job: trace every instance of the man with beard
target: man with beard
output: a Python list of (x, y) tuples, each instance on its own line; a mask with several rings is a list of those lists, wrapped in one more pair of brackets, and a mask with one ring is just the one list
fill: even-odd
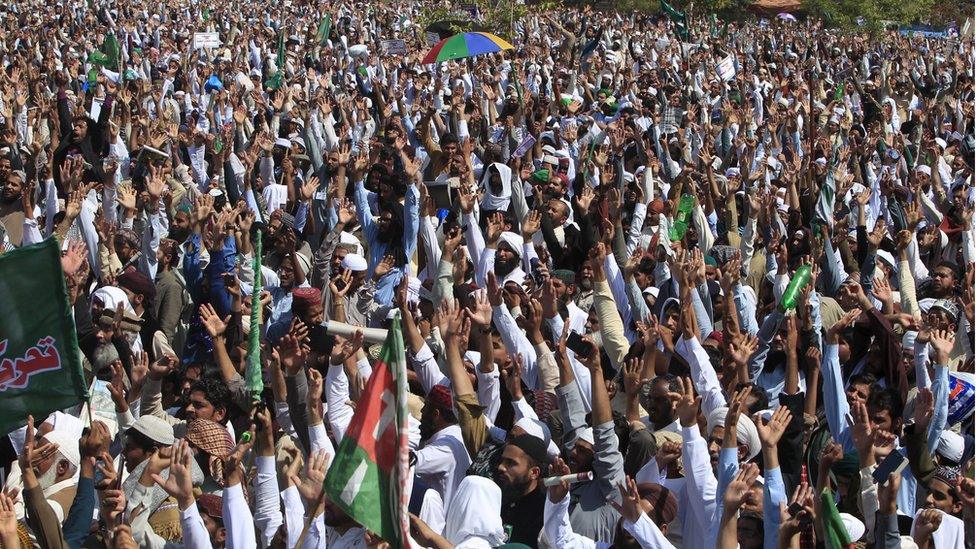
[(526, 247), (523, 237), (513, 232), (503, 231), (503, 218), (501, 214), (495, 214), (488, 219), (485, 243), (485, 247), (476, 269), (476, 282), (481, 287), (485, 286), (488, 271), (493, 272), (502, 286), (511, 281), (521, 285), (524, 281), (526, 274), (520, 264)]
[(37, 516), (36, 511), (38, 505), (49, 506), (58, 522), (63, 522), (75, 498), (77, 483), (75, 476), (81, 464), (81, 457), (77, 435), (63, 428), (51, 430), (42, 434), (43, 429), (37, 432), (38, 442), (35, 448), (35, 436), (32, 418), (28, 418), (27, 432), (23, 451), (20, 456), (20, 472), (23, 478), (25, 491), (24, 496), (25, 504), (29, 516)]
[(623, 457), (620, 451), (600, 357), (600, 350), (588, 335), (583, 340), (590, 349), (588, 353), (575, 355), (589, 372), (592, 405), (591, 420), (592, 428), (586, 424), (582, 397), (567, 353), (566, 336), (560, 339), (556, 354), (560, 377), (559, 385), (556, 390), (564, 428), (563, 439), (569, 452), (569, 466), (573, 473), (593, 472), (593, 480), (576, 484), (572, 488), (573, 499), (576, 503), (570, 508), (570, 519), (573, 531), (588, 538), (598, 540), (613, 540), (619, 515), (611, 503), (621, 501), (617, 486), (624, 481)]
[[(382, 309), (375, 299), (377, 287), (374, 281), (367, 281), (367, 274), (368, 264), (366, 259), (359, 254), (351, 253), (346, 253), (339, 264), (341, 275), (330, 280), (329, 285), (333, 310), (332, 319), (357, 326), (372, 327), (381, 319), (376, 317), (376, 313)], [(379, 264), (380, 269), (389, 268), (392, 264), (390, 260), (385, 260)]]
[(587, 262), (584, 262), (581, 269), (576, 274), (577, 294), (572, 298), (577, 307), (584, 311), (590, 310), (593, 300), (593, 292), (594, 288), (593, 273), (592, 269)]
[(543, 294), (542, 299), (544, 316), (547, 320), (553, 318), (557, 313), (561, 317), (565, 316), (570, 324), (570, 331), (581, 333), (585, 328), (588, 315), (586, 311), (580, 308), (574, 301), (574, 296), (576, 292), (576, 273), (570, 270), (562, 269), (556, 269), (543, 286)]
[(136, 269), (122, 273), (117, 279), (118, 286), (124, 291), (135, 314), (141, 321), (141, 326), (139, 334), (144, 349), (153, 349), (153, 338), (159, 327), (158, 323), (152, 312), (151, 305), (154, 301), (156, 294), (156, 286), (150, 278)]
[(107, 95), (102, 104), (97, 123), (83, 113), (72, 118), (66, 89), (62, 87), (58, 93), (58, 114), (62, 136), (53, 155), (54, 172), (52, 176), (57, 184), (59, 195), (65, 191), (61, 168), (70, 156), (81, 156), (89, 166), (86, 170), (88, 174), (87, 180), (103, 181), (105, 176), (103, 167), (102, 156), (107, 150), (107, 123), (113, 109), (114, 95)]
[(666, 374), (657, 377), (642, 386), (640, 396), (641, 406), (647, 411), (648, 415), (642, 419), (649, 429), (653, 431), (667, 431), (680, 434), (680, 429), (675, 412), (673, 395), (681, 391), (680, 378), (671, 374)]
[(543, 527), (543, 510), (546, 492), (541, 481), (546, 476), (548, 457), (546, 451), (546, 445), (540, 438), (525, 434), (509, 438), (504, 449), (494, 477), (495, 482), (501, 487), (503, 496), (501, 514), (503, 524), (510, 529), (509, 543), (522, 543), (534, 548), (537, 544), (538, 533)]
[[(368, 196), (363, 181), (357, 181), (355, 188), (355, 200), (357, 215), (368, 245), (368, 271), (376, 283), (375, 300), (382, 306), (391, 306), (396, 287), (406, 273), (407, 265), (416, 250), (419, 227), (419, 191), (415, 184), (406, 185), (406, 194), (404, 203), (379, 201), (379, 216), (374, 220), (369, 204)], [(389, 181), (393, 188), (403, 184), (399, 181)], [(384, 266), (380, 263), (388, 263), (387, 257), (392, 258), (392, 266)], [(388, 176), (393, 179), (399, 176)]]
[(27, 179), (26, 173), (20, 170), (7, 171), (6, 177), (0, 190), (0, 223), (3, 227), (11, 244), (19, 247), (23, 239), (24, 214), (22, 202), (22, 197)]
[(178, 269), (179, 259), (179, 244), (176, 240), (165, 238), (160, 241), (157, 256), (157, 272), (155, 280), (155, 297), (151, 305), (152, 316), (157, 319), (160, 330), (170, 346), (179, 346), (176, 337), (189, 297), (186, 291), (186, 283)]
[[(472, 461), (463, 440), (463, 436), (456, 417), (451, 389), (444, 385), (437, 385), (432, 388), (428, 394), (421, 412), (420, 431), (423, 447), (415, 452), (411, 452), (411, 460), (418, 480), (439, 494), (444, 510), (450, 507), (454, 490), (464, 477)], [(444, 517), (439, 515), (440, 522), (428, 521), (429, 525), (439, 533), (443, 526)], [(445, 339), (454, 336), (450, 334)]]

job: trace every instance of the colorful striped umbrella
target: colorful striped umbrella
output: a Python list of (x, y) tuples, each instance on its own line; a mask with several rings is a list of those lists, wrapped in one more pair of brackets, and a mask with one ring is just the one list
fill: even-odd
[(488, 53), (493, 53), (509, 49), (514, 49), (514, 46), (494, 34), (482, 32), (465, 32), (443, 39), (434, 46), (423, 59), (423, 64), (428, 64), (442, 62), (450, 60), (471, 57)]

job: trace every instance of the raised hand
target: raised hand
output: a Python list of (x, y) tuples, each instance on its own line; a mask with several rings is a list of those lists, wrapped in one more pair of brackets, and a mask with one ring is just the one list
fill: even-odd
[(80, 241), (71, 241), (68, 246), (68, 249), (61, 259), (61, 266), (65, 276), (71, 276), (75, 274), (85, 261), (87, 256), (87, 247), (85, 243)]
[(489, 329), (492, 321), (492, 306), (489, 300), (486, 292), (476, 291), (474, 294), (475, 301), (473, 309), (465, 309), (464, 312), (474, 325), (482, 329)]
[(930, 539), (933, 533), (938, 530), (941, 525), (943, 518), (943, 512), (934, 508), (925, 509), (915, 518), (913, 538), (919, 547), (927, 547), (931, 546)]
[[(164, 355), (160, 359), (148, 366), (148, 375), (152, 380), (160, 381), (177, 368), (179, 361), (175, 355)], [(148, 354), (145, 359), (148, 363)]]
[(284, 369), (287, 375), (292, 376), (296, 375), (304, 366), (308, 351), (308, 347), (303, 344), (295, 335), (289, 333), (281, 338), (279, 341), (278, 351), (281, 358), (281, 365)]
[(390, 255), (385, 255), (382, 260), (378, 262), (374, 270), (375, 278), (379, 279), (387, 274), (392, 270), (395, 265), (395, 260), (394, 256)]
[(925, 431), (931, 421), (934, 414), (934, 396), (930, 388), (920, 388), (915, 399), (913, 414), (915, 429)]
[(681, 424), (684, 427), (691, 427), (697, 425), (697, 419), (701, 401), (701, 396), (696, 396), (693, 383), (690, 378), (679, 378), (682, 389), (682, 393), (669, 393), (668, 397), (675, 401), (675, 408)]
[(330, 463), (332, 458), (325, 450), (319, 450), (310, 456), (306, 465), (305, 474), (303, 478), (299, 478), (296, 474), (288, 475), (291, 482), (298, 488), (299, 492), (310, 506), (315, 506), (319, 500), (322, 490), (323, 482)]
[(784, 406), (780, 406), (774, 412), (768, 422), (764, 424), (759, 414), (753, 417), (763, 448), (775, 448), (779, 442), (789, 425), (792, 419), (792, 414), (788, 408)]
[(947, 330), (935, 330), (931, 332), (930, 343), (934, 351), (933, 358), (933, 363), (939, 365), (947, 365), (955, 340), (955, 333)]
[(531, 210), (522, 225), (522, 236), (529, 240), (541, 227), (541, 213), (536, 210)]
[(225, 486), (229, 487), (240, 483), (243, 481), (245, 473), (243, 466), (244, 458), (247, 453), (254, 444), (254, 430), (253, 425), (249, 432), (249, 436), (242, 438), (225, 460), (224, 468)]
[[(563, 500), (568, 494), (570, 486), (568, 482), (564, 481), (548, 488), (548, 493), (549, 501), (553, 503), (557, 503)], [(549, 471), (550, 476), (556, 477), (571, 474), (569, 466), (560, 458), (556, 457), (550, 466)]]
[(861, 308), (854, 308), (843, 316), (828, 329), (827, 334), (827, 339), (828, 343), (837, 344), (839, 333), (854, 323), (856, 319), (861, 315)]
[(81, 438), (79, 442), (79, 453), (83, 459), (93, 459), (107, 452), (111, 441), (111, 437), (107, 427), (103, 422), (95, 420), (91, 422), (91, 427), (84, 430)]
[(343, 363), (361, 349), (364, 341), (364, 335), (362, 330), (356, 330), (352, 338), (346, 339), (341, 339), (341, 344), (337, 339), (337, 344), (333, 346), (332, 353), (330, 357), (330, 362), (337, 365)]
[(356, 209), (354, 204), (351, 200), (344, 198), (339, 201), (337, 208), (337, 214), (339, 222), (343, 224), (343, 226), (347, 225), (356, 219)]
[(759, 467), (753, 463), (747, 463), (741, 466), (737, 475), (728, 485), (725, 493), (723, 497), (726, 513), (733, 513), (743, 505), (747, 503), (757, 504), (755, 493), (752, 488), (759, 475)]
[(642, 363), (640, 359), (636, 358), (630, 358), (623, 366), (623, 377), (625, 393), (628, 399), (636, 399), (640, 392), (642, 385), (641, 375), (642, 371)]
[[(343, 269), (343, 270), (339, 277), (330, 279), (329, 286), (330, 291), (335, 298), (338, 299), (345, 297), (351, 289), (353, 277), (352, 272), (348, 269)], [(341, 281), (341, 289), (339, 286), (338, 281)]]
[(208, 303), (203, 303), (200, 308), (200, 314), (201, 320), (204, 326), (211, 338), (222, 338), (226, 331), (227, 325), (230, 321), (230, 314), (222, 320), (215, 310), (212, 305)]
[(136, 211), (137, 206), (136, 197), (136, 192), (131, 187), (125, 186), (120, 186), (117, 191), (118, 195), (116, 200), (119, 205), (132, 214)]
[(511, 356), (511, 367), (510, 371), (502, 370), (500, 374), (512, 399), (513, 402), (523, 399), (522, 384), (523, 358), (521, 354), (515, 354)]
[(737, 365), (747, 365), (751, 356), (757, 351), (759, 344), (758, 336), (750, 336), (745, 334), (741, 334), (737, 337), (731, 338), (728, 347), (728, 355)]
[(14, 507), (14, 500), (6, 493), (0, 493), (0, 543), (4, 547), (8, 547), (12, 548), (21, 546), (18, 530), (18, 522)]
[(181, 510), (185, 510), (196, 501), (193, 494), (192, 471), (192, 463), (193, 455), (187, 440), (179, 440), (172, 448), (172, 458), (169, 468), (169, 474), (165, 479), (158, 473), (152, 474), (152, 480), (177, 501)]
[(643, 513), (641, 502), (641, 498), (637, 488), (637, 484), (632, 477), (627, 476), (624, 481), (617, 486), (621, 497), (621, 504), (617, 504), (614, 500), (609, 500), (614, 509), (625, 519), (631, 523), (636, 523), (640, 518)]
[[(785, 541), (790, 539), (808, 527), (813, 521), (815, 514), (815, 507), (813, 497), (813, 489), (805, 482), (796, 487), (790, 501), (789, 511), (785, 502), (780, 502), (780, 516), (781, 520), (780, 533), (780, 539)], [(800, 506), (798, 511), (791, 511), (796, 506)]]

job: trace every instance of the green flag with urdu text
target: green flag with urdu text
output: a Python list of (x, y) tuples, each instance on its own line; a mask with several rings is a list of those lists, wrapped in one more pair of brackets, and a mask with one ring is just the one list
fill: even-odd
[(75, 326), (69, 303), (66, 285), (61, 266), (60, 246), (55, 238), (49, 238), (41, 243), (16, 249), (0, 256), (0, 410), (0, 435), (6, 434), (25, 424), (29, 414), (41, 421), (52, 412), (71, 407), (88, 398), (87, 385), (82, 370)]

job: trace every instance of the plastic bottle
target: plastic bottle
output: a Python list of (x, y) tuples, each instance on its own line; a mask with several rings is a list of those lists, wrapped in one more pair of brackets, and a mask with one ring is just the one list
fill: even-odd
[(810, 265), (804, 264), (798, 268), (783, 294), (780, 305), (781, 310), (785, 311), (797, 308), (797, 302), (803, 289), (810, 283), (812, 272)]
[(673, 225), (669, 228), (669, 237), (671, 241), (677, 241), (682, 239), (687, 231), (691, 212), (694, 206), (694, 197), (689, 194), (685, 194), (680, 197), (677, 211)]

